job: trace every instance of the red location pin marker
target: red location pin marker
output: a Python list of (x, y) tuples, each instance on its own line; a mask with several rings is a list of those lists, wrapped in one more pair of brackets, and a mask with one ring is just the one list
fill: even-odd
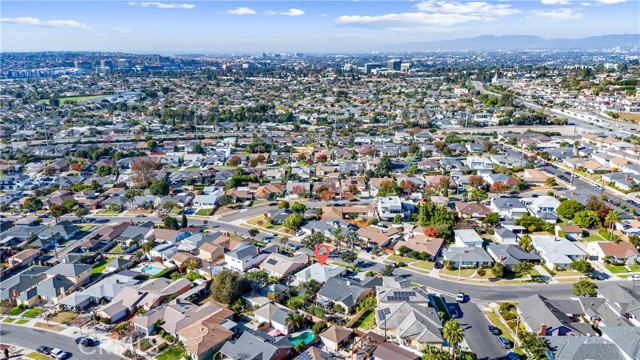
[(330, 249), (327, 245), (323, 244), (319, 244), (314, 248), (314, 253), (316, 257), (321, 265), (324, 265), (328, 258), (330, 253)]

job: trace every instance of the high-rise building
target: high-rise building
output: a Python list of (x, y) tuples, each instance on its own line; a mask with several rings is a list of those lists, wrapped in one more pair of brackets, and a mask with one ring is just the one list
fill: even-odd
[(397, 59), (392, 59), (387, 61), (387, 69), (390, 70), (400, 71), (401, 69), (401, 60)]

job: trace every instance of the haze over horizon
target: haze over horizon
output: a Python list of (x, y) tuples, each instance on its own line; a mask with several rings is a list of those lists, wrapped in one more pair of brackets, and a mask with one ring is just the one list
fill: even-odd
[(638, 34), (640, 29), (640, 2), (633, 0), (591, 0), (583, 1), (561, 0), (517, 1), (445, 1), (439, 0), (407, 1), (224, 1), (177, 1), (3, 1), (0, 33), (1, 51), (107, 51), (177, 53), (218, 53), (275, 51), (328, 52), (350, 52), (387, 51), (398, 45), (475, 37), (481, 35), (532, 35), (550, 39), (567, 38), (572, 39), (611, 34)]

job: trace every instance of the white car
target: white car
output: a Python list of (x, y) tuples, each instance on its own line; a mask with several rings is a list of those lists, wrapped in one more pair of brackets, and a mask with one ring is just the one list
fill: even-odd
[(632, 275), (628, 277), (628, 280), (631, 281), (640, 281), (640, 275)]
[(67, 359), (70, 355), (69, 353), (57, 348), (55, 348), (51, 350), (50, 355), (56, 359), (62, 360)]

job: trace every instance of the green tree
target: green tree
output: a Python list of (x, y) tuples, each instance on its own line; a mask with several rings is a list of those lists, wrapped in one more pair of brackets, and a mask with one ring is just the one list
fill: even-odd
[(555, 178), (554, 177), (550, 177), (545, 180), (545, 185), (549, 187), (557, 186), (557, 182)]
[(259, 232), (260, 231), (256, 228), (252, 228), (248, 230), (248, 232), (251, 237), (255, 237)]
[(231, 196), (227, 195), (222, 195), (218, 200), (218, 205), (221, 206), (226, 206), (230, 205), (233, 201), (233, 199)]
[(113, 167), (106, 165), (100, 165), (96, 170), (96, 174), (101, 177), (104, 177), (110, 175), (115, 172)]
[(609, 236), (609, 241), (613, 240), (612, 239), (613, 233), (615, 226), (615, 224), (621, 221), (620, 215), (614, 210), (610, 210), (607, 214), (605, 218), (605, 223), (608, 224), (610, 233)]
[(576, 282), (573, 286), (573, 291), (574, 295), (579, 296), (597, 296), (597, 285), (592, 281), (588, 279), (583, 279)]
[(487, 198), (487, 192), (481, 189), (475, 188), (470, 191), (469, 195), (469, 199), (473, 201), (479, 202)]
[(597, 212), (592, 210), (588, 210), (584, 211), (580, 211), (575, 213), (573, 220), (575, 224), (583, 228), (592, 229), (598, 228), (601, 224), (601, 219)]
[(280, 201), (277, 207), (279, 209), (289, 209), (290, 207), (290, 206), (289, 202), (285, 201)]
[(402, 223), (404, 219), (402, 215), (400, 214), (398, 214), (394, 216), (393, 221), (394, 224), (402, 224)]
[(319, 321), (313, 325), (312, 330), (313, 332), (316, 336), (324, 331), (327, 327), (327, 323), (324, 321)]
[(380, 274), (383, 276), (392, 276), (394, 271), (394, 267), (391, 265), (386, 265), (384, 269), (382, 270)]
[(523, 278), (531, 273), (534, 267), (532, 263), (522, 261), (512, 266), (512, 270), (516, 275), (516, 276), (521, 278), (521, 282)]
[(376, 195), (378, 197), (382, 197), (391, 196), (396, 194), (396, 184), (392, 181), (394, 180), (386, 180), (381, 182), (378, 191)]
[(283, 225), (287, 228), (293, 230), (297, 230), (300, 226), (302, 224), (303, 218), (300, 214), (294, 213), (292, 214), (291, 214), (284, 220)]
[(203, 154), (204, 152), (204, 150), (201, 144), (200, 143), (196, 143), (193, 147), (192, 152), (196, 154)]
[(170, 188), (167, 182), (163, 179), (157, 179), (152, 182), (149, 188), (149, 192), (153, 195), (159, 196), (163, 196), (168, 194)]
[(181, 220), (180, 228), (186, 228), (188, 226), (188, 222), (187, 218), (185, 214), (183, 214)]
[(422, 348), (423, 357), (422, 355), (422, 360), (452, 360), (453, 358), (451, 354), (438, 348), (434, 346), (428, 346), (423, 349)]
[(518, 244), (524, 249), (529, 252), (533, 251), (532, 250), (532, 241), (531, 237), (527, 234), (524, 234), (526, 235), (522, 236)]
[(32, 196), (29, 197), (24, 200), (24, 208), (25, 208), (30, 211), (37, 211), (43, 208), (43, 203), (39, 198)]
[(302, 241), (302, 245), (311, 250), (314, 250), (317, 245), (322, 244), (327, 242), (326, 236), (321, 232), (317, 231), (312, 234), (305, 237)]
[(147, 148), (148, 148), (150, 152), (154, 152), (158, 146), (157, 141), (152, 139), (147, 141)]
[(226, 304), (232, 304), (238, 300), (242, 295), (250, 290), (250, 285), (242, 273), (231, 271), (226, 269), (217, 274), (215, 281), (211, 284), (211, 295), (214, 300)]
[(179, 225), (177, 220), (175, 218), (167, 216), (168, 217), (163, 218), (163, 224), (165, 229), (177, 230), (179, 229)]
[(451, 351), (455, 360), (455, 349), (459, 343), (464, 340), (464, 331), (456, 319), (451, 319), (447, 321), (442, 329), (442, 336), (446, 339), (450, 346)]
[(491, 213), (490, 213), (481, 221), (485, 224), (490, 226), (494, 226), (498, 225), (500, 221), (500, 217), (498, 213), (493, 212)]
[(503, 264), (496, 262), (492, 268), (491, 270), (493, 275), (498, 278), (500, 278), (504, 277), (505, 272), (505, 268)]
[(294, 332), (301, 328), (304, 324), (304, 317), (302, 314), (298, 314), (291, 312), (289, 312), (286, 317), (285, 320), (285, 324), (291, 326)]
[(302, 214), (306, 211), (306, 205), (302, 204), (298, 202), (296, 202), (291, 206), (291, 210), (297, 213)]
[(591, 272), (593, 269), (592, 265), (586, 260), (577, 260), (573, 262), (572, 262), (570, 266), (571, 268), (572, 269), (579, 272), (579, 278), (584, 274)]
[(68, 199), (63, 200), (62, 205), (63, 210), (63, 214), (66, 214), (71, 213), (76, 206), (77, 205), (77, 201), (75, 199), (71, 198), (66, 198)]
[(89, 211), (86, 209), (82, 207), (80, 207), (75, 211), (74, 215), (82, 220), (85, 216), (89, 214)]
[(342, 260), (348, 263), (350, 263), (356, 260), (357, 259), (357, 255), (354, 251), (348, 250), (343, 252), (342, 252), (340, 256)]
[(556, 210), (557, 214), (567, 219), (573, 219), (576, 213), (584, 210), (584, 206), (575, 200), (565, 200), (560, 204)]
[(51, 216), (55, 219), (56, 223), (59, 222), (59, 218), (64, 214), (64, 208), (60, 205), (56, 204), (53, 204), (49, 205), (49, 212)]

